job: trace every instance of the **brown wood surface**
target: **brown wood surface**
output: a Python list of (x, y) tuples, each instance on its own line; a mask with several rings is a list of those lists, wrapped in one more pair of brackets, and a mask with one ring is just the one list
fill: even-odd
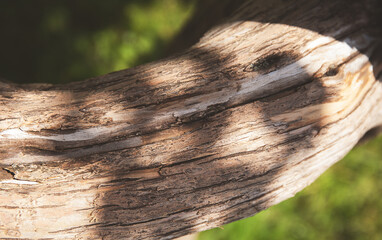
[(6, 82), (0, 84), (0, 238), (45, 239), (169, 239), (218, 226), (249, 216), (291, 197), (313, 181), (330, 166), (342, 158), (368, 130), (382, 124), (381, 41), (374, 0), (352, 1), (291, 1), (269, 0), (247, 2), (222, 23), (215, 26), (195, 45), (175, 56), (156, 62), (67, 85), (18, 85)]

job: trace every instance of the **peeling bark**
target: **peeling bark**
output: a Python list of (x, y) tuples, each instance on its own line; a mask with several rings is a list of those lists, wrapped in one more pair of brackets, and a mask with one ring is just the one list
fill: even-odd
[(260, 3), (246, 2), (223, 23), (214, 27), (195, 45), (178, 55), (156, 62), (67, 85), (18, 85), (4, 82), (0, 83), (0, 238), (47, 239), (132, 239), (155, 238), (168, 239), (211, 228), (249, 216), (291, 197), (313, 181), (329, 167), (343, 157), (368, 130), (382, 124), (382, 101), (380, 35), (374, 21), (376, 1), (291, 1), (272, 0)]

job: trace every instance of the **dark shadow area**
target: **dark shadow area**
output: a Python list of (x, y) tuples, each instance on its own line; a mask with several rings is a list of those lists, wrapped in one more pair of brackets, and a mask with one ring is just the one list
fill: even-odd
[[(1, 34), (0, 43), (0, 74), (3, 78), (20, 83), (34, 83), (38, 82), (57, 83), (67, 83), (73, 81), (77, 81), (148, 62), (158, 58), (162, 53), (166, 43), (166, 35), (157, 37), (157, 22), (151, 25), (143, 20), (144, 18), (156, 20), (151, 14), (155, 13), (155, 9), (162, 10), (169, 8), (169, 13), (173, 9), (181, 8), (186, 9), (192, 7), (192, 1), (169, 1), (165, 3), (154, 0), (133, 0), (91, 1), (61, 0), (55, 1), (38, 0), (34, 1), (0, 1), (0, 30)], [(177, 15), (168, 21), (177, 21)], [(162, 25), (167, 19), (158, 19)], [(171, 36), (172, 32), (168, 31), (164, 33)], [(163, 4), (162, 9), (158, 5)], [(136, 18), (139, 22), (133, 22)], [(135, 56), (133, 52), (139, 53)], [(114, 61), (121, 58), (119, 62)]]
[[(148, 162), (139, 162), (139, 154), (149, 152), (146, 146), (121, 150), (117, 153), (99, 151), (96, 156), (77, 156), (81, 164), (92, 164), (101, 158), (100, 169), (104, 166), (111, 176), (126, 176), (133, 172), (158, 168), (162, 172), (159, 177), (151, 179), (139, 179), (126, 177), (119, 180), (113, 179), (105, 183), (97, 202), (96, 216), (103, 224), (91, 226), (106, 240), (114, 231), (121, 231), (122, 239), (139, 232), (142, 237), (169, 235), (178, 236), (180, 231), (190, 231), (200, 225), (213, 226), (237, 220), (242, 216), (249, 216), (268, 207), (267, 202), (283, 185), (268, 187), (269, 182), (279, 177), (281, 172), (291, 167), (287, 159), (302, 150), (298, 143), (304, 141), (306, 148), (313, 147), (312, 138), (321, 128), (320, 122), (307, 122), (308, 127), (304, 131), (295, 132), (296, 128), (273, 121), (274, 117), (292, 109), (321, 103), (327, 93), (319, 80), (305, 72), (306, 78), (297, 85), (286, 85), (277, 92), (247, 94), (245, 101), (234, 101), (214, 104), (197, 113), (177, 117), (153, 132), (153, 117), (161, 114), (169, 106), (186, 100), (161, 95), (161, 89), (149, 84), (154, 72), (143, 73), (139, 88), (121, 89), (115, 92), (110, 92), (110, 96), (119, 95), (125, 105), (138, 112), (132, 121), (138, 124), (125, 135), (126, 139), (132, 136), (142, 137), (154, 147), (151, 154), (140, 157)], [(87, 72), (96, 72), (93, 62), (86, 62), (70, 40), (78, 36), (85, 38), (100, 29), (126, 27), (122, 14), (125, 1), (111, 1), (106, 4), (75, 1), (33, 1), (17, 7), (10, 2), (0, 2), (0, 29), (7, 38), (15, 40), (0, 45), (5, 46), (0, 64), (0, 74), (15, 81), (27, 79), (33, 82), (43, 79), (54, 79), (58, 82), (64, 82), (68, 79), (88, 78)], [(184, 52), (184, 62), (190, 61), (193, 67), (183, 73), (182, 78), (195, 80), (195, 84), (183, 93), (186, 97), (212, 94), (217, 92), (236, 88), (236, 82), (253, 73), (264, 75), (270, 74), (276, 69), (296, 61), (301, 57), (284, 51), (245, 63), (238, 62), (235, 54), (225, 55), (214, 49), (197, 48)], [(345, 42), (369, 56), (374, 66), (376, 77), (380, 77), (381, 55), (369, 52), (369, 48), (363, 48), (347, 38), (349, 32), (325, 33), (325, 25), (332, 29), (332, 24), (343, 24), (357, 20), (357, 13), (352, 9), (358, 9), (357, 2), (307, 1), (300, 0), (299, 9), (288, 9), (289, 1), (283, 1), (286, 7), (263, 6), (270, 11), (254, 16), (250, 4), (246, 4), (230, 21), (256, 21), (292, 25), (324, 34)], [(281, 134), (288, 137), (276, 139), (273, 146), (281, 146), (272, 150), (272, 145), (265, 146), (260, 150), (256, 148), (229, 153), (230, 147), (222, 143), (237, 144), (238, 139), (228, 139), (229, 134), (240, 130), (240, 126), (247, 126), (261, 122), (271, 123), (265, 133), (276, 137)], [(33, 26), (40, 26), (42, 19), (54, 11), (63, 18), (57, 24), (70, 29), (69, 33), (60, 32), (47, 34), (36, 30)], [(156, 139), (161, 132), (169, 129), (184, 131), (184, 135), (180, 134), (173, 147), (155, 150)], [(342, 11), (321, 16), (320, 8), (329, 7), (336, 9), (335, 4), (344, 4)], [(223, 1), (224, 8), (216, 16), (224, 16), (238, 4)], [(58, 60), (45, 59), (45, 52), (57, 51)], [(28, 20), (17, 23), (11, 21), (16, 14), (24, 15)], [(72, 98), (85, 98), (100, 90), (95, 89), (86, 96), (73, 94)], [(338, 71), (333, 67), (326, 72), (327, 76), (335, 76)], [(338, 15), (338, 21), (325, 22), (325, 19), (332, 19), (332, 14)], [(74, 74), (67, 66), (73, 65), (75, 60), (77, 69)], [(380, 33), (377, 33), (376, 48), (380, 49)], [(238, 118), (243, 112), (254, 115), (242, 119)], [(186, 139), (190, 139), (187, 148), (179, 148)], [(232, 159), (232, 166), (220, 165), (228, 159)], [(263, 151), (274, 151), (266, 156), (256, 156)], [(24, 49), (25, 41), (35, 48)], [(207, 214), (212, 214), (216, 219), (204, 219)], [(163, 196), (167, 196), (168, 202), (158, 202)], [(190, 109), (201, 102), (189, 103)], [(309, 13), (303, 13), (302, 9), (314, 9)], [(255, 141), (265, 136), (251, 136)], [(149, 5), (151, 1), (134, 1)], [(157, 47), (162, 48), (165, 44), (159, 41)], [(207, 23), (200, 32), (210, 28)], [(90, 6), (98, 10), (93, 12), (88, 10)], [(125, 139), (116, 139), (116, 145)], [(164, 209), (168, 209), (167, 214), (160, 213)], [(164, 161), (155, 160), (160, 155)], [(284, 16), (274, 20), (272, 16)], [(178, 186), (179, 181), (187, 185)], [(170, 62), (177, 57), (169, 57)], [(143, 57), (144, 61), (153, 59)], [(5, 24), (16, 24), (11, 27)], [(293, 98), (294, 102), (286, 101)], [(132, 70), (126, 70), (126, 75)], [(143, 108), (147, 111), (137, 111)], [(225, 193), (231, 191), (230, 196)]]

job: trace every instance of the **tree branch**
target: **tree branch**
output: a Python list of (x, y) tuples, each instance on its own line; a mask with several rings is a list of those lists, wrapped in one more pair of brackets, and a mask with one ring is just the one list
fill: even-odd
[(2, 238), (113, 239), (171, 238), (211, 228), (249, 216), (291, 197), (313, 181), (331, 165), (342, 158), (368, 130), (382, 124), (382, 86), (380, 80), (381, 62), (378, 56), (380, 37), (372, 24), (372, 1), (351, 2), (344, 6), (342, 1), (287, 1), (271, 0), (260, 5), (255, 2), (244, 3), (225, 23), (213, 28), (195, 45), (181, 54), (161, 61), (67, 85), (19, 85), (3, 82), (0, 86), (0, 224)]

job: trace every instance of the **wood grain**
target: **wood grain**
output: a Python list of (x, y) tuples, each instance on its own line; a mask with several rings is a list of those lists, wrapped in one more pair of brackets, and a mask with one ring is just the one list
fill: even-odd
[(47, 239), (137, 239), (152, 238), (169, 239), (208, 229), (249, 216), (291, 197), (312, 182), (329, 167), (343, 157), (369, 129), (382, 124), (382, 86), (380, 80), (381, 62), (372, 55), (380, 49), (380, 37), (372, 26), (373, 12), (368, 7), (373, 1), (350, 2), (344, 9), (342, 1), (285, 1), (271, 0), (263, 3), (247, 2), (222, 24), (215, 26), (196, 44), (184, 52), (160, 61), (86, 80), (65, 85), (18, 85), (4, 82), (0, 84), (0, 238)]

